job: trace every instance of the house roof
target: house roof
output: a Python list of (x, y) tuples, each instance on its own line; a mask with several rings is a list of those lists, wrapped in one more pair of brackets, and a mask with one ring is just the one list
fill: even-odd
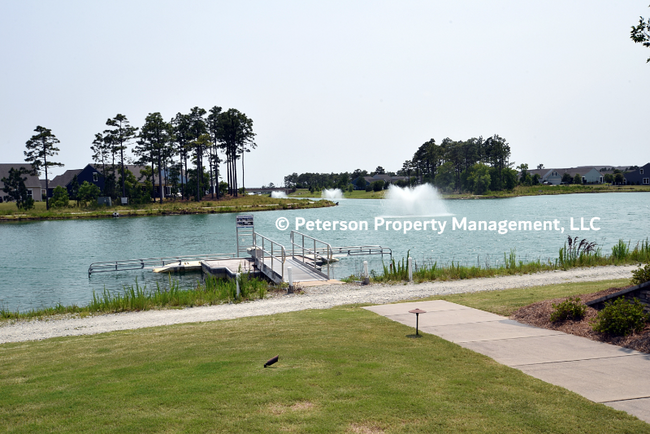
[[(0, 163), (0, 190), (4, 188), (4, 184), (1, 179), (9, 176), (9, 172), (11, 168), (17, 169), (21, 167), (25, 167), (26, 169), (31, 170), (33, 165), (26, 163)], [(27, 174), (25, 184), (27, 188), (41, 188), (41, 183), (37, 175), (33, 175)]]
[(550, 172), (555, 171), (558, 173), (558, 176), (561, 176), (565, 173), (569, 173), (573, 178), (577, 174), (584, 176), (592, 170), (598, 171), (597, 167), (591, 166), (577, 166), (579, 167), (567, 168), (553, 168), (535, 169), (527, 171), (532, 175), (537, 174), (542, 178), (550, 176)]
[(73, 179), (75, 175), (79, 175), (83, 169), (70, 169), (72, 170), (67, 170), (62, 174), (55, 177), (49, 181), (48, 188), (56, 188), (57, 186), (66, 187)]
[(624, 173), (625, 176), (629, 175), (633, 175), (633, 176), (639, 173), (639, 169), (650, 170), (650, 163), (648, 163), (642, 166), (639, 166), (639, 168), (628, 172)]

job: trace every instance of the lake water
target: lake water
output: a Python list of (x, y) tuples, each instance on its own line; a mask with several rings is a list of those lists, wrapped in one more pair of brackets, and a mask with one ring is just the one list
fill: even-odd
[[(395, 259), (402, 259), (408, 252), (419, 264), (436, 261), (440, 264), (454, 262), (496, 265), (503, 262), (503, 255), (514, 249), (519, 260), (554, 259), (569, 234), (595, 242), (608, 254), (619, 239), (635, 243), (650, 237), (650, 193), (606, 193), (571, 195), (542, 196), (500, 199), (444, 201), (447, 214), (437, 209), (434, 217), (384, 217), (384, 224), (375, 229), (376, 218), (395, 215), (395, 208), (387, 209), (385, 201), (341, 199), (337, 207), (306, 210), (289, 210), (254, 213), (256, 231), (289, 247), (289, 231), (301, 222), (314, 222), (314, 231), (301, 226), (300, 231), (337, 246), (378, 245), (392, 248)], [(152, 285), (169, 277), (156, 275), (149, 270), (115, 273), (86, 274), (91, 262), (127, 259), (215, 253), (230, 253), (236, 251), (235, 214), (213, 214), (69, 221), (49, 221), (0, 224), (0, 307), (10, 310), (26, 310), (59, 304), (84, 305), (92, 299), (93, 291), (118, 290), (135, 282)], [(369, 260), (371, 268), (380, 272), (382, 265), (379, 257), (342, 258), (333, 268), (334, 277), (339, 278), (361, 270), (363, 260)], [(553, 230), (511, 230), (503, 234), (488, 227), (503, 220), (539, 222), (552, 222)], [(287, 218), (290, 228), (283, 232), (275, 225), (279, 218)], [(193, 284), (199, 275), (187, 274), (179, 277), (186, 284)], [(486, 223), (488, 230), (470, 230), (472, 221)], [(462, 222), (464, 217), (466, 222), (465, 228), (454, 227), (454, 222)], [(431, 218), (436, 220), (435, 231), (431, 230)], [(325, 230), (324, 222), (329, 222), (331, 230)], [(316, 230), (317, 220), (321, 221), (321, 230)], [(338, 221), (336, 230), (332, 230), (333, 223)], [(341, 230), (343, 221), (348, 230)], [(410, 222), (412, 229), (404, 232)], [(444, 221), (444, 231), (439, 230)]]

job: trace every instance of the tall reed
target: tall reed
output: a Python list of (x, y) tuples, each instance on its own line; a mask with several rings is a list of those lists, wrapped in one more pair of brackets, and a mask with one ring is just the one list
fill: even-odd
[[(517, 259), (516, 252), (513, 248), (509, 253), (504, 253), (504, 264), (499, 266), (494, 266), (486, 262), (483, 266), (478, 260), (475, 266), (462, 265), (458, 262), (451, 261), (449, 265), (440, 265), (437, 261), (414, 266), (413, 275), (413, 280), (417, 282), (437, 280), (448, 280), (518, 274), (529, 274), (543, 271), (562, 270), (578, 267), (587, 267), (605, 265), (630, 264), (642, 262), (650, 262), (650, 243), (648, 239), (638, 242), (634, 248), (630, 251), (630, 244), (620, 240), (618, 244), (613, 247), (611, 255), (603, 255), (601, 249), (594, 242), (590, 242), (585, 239), (580, 240), (576, 237), (568, 237), (563, 247), (559, 249), (558, 259), (543, 261), (539, 259), (525, 262)], [(400, 261), (391, 260), (388, 266), (384, 265), (382, 274), (372, 273), (372, 280), (377, 282), (404, 281), (408, 279), (407, 259), (411, 255), (407, 254), (407, 258)], [(359, 277), (352, 276), (352, 280)]]

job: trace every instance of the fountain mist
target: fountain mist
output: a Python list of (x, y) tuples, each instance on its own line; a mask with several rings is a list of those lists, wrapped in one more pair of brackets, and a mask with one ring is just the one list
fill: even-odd
[(336, 188), (334, 189), (324, 189), (322, 192), (321, 197), (325, 199), (335, 200), (344, 198), (343, 197), (343, 193), (341, 189)]
[(451, 215), (448, 211), (443, 200), (435, 188), (429, 184), (425, 184), (414, 187), (399, 187), (391, 184), (385, 197), (382, 201), (383, 208), (387, 216), (394, 217), (430, 217)]
[(288, 197), (284, 191), (274, 191), (272, 192), (271, 193), (271, 197), (274, 198), (279, 198), (284, 199), (288, 198)]

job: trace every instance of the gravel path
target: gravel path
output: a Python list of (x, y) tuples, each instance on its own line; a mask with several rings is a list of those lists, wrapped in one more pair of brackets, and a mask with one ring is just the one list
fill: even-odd
[(475, 279), (446, 282), (431, 282), (416, 284), (402, 284), (390, 285), (378, 284), (363, 286), (351, 284), (314, 286), (304, 288), (304, 293), (287, 295), (239, 304), (229, 304), (181, 309), (160, 310), (100, 315), (83, 318), (54, 319), (10, 322), (0, 325), (0, 343), (40, 340), (55, 337), (99, 334), (106, 332), (184, 323), (212, 321), (244, 317), (266, 315), (310, 309), (326, 309), (334, 306), (359, 303), (382, 304), (437, 295), (527, 287), (561, 283), (629, 278), (636, 266), (609, 266), (601, 267), (549, 272), (527, 275)]

